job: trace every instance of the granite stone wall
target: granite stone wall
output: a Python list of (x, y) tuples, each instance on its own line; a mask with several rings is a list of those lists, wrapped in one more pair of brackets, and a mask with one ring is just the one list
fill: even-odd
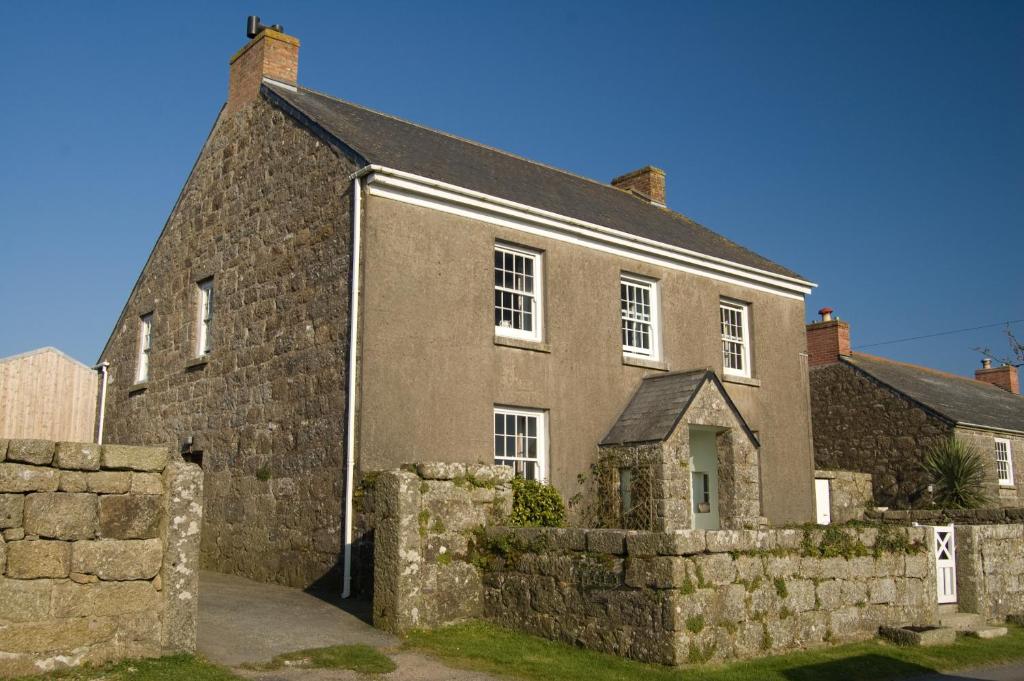
[(648, 662), (679, 664), (760, 656), (813, 645), (872, 638), (882, 625), (929, 624), (936, 620), (935, 565), (924, 548), (931, 531), (926, 528), (901, 528), (895, 531), (913, 548), (910, 553), (876, 544), (876, 529), (844, 530), (851, 546), (859, 546), (847, 556), (827, 556), (806, 549), (824, 542), (824, 530), (730, 530), (657, 533), (580, 529), (542, 530), (505, 528), (492, 530), (499, 554), (483, 575), (485, 617), (534, 634)]
[(920, 463), (929, 447), (953, 435), (952, 426), (849, 366), (840, 363), (810, 368), (809, 373), (815, 459), (815, 466), (820, 469), (857, 471), (872, 474), (875, 504), (897, 508), (910, 508), (927, 502), (924, 492), (927, 485)]
[[(201, 452), (206, 486), (202, 557), (205, 568), (303, 588), (322, 580), (337, 586), (342, 533), (351, 214), (351, 184), (347, 177), (356, 167), (330, 146), (262, 98), (218, 120), (129, 298), (101, 358), (111, 363), (104, 434), (107, 442), (166, 445), (178, 451), (184, 438), (192, 438), (192, 451)], [(212, 276), (215, 301), (210, 354), (197, 358), (198, 281)], [(153, 313), (149, 378), (140, 384), (136, 379), (140, 315)]]
[(202, 516), (202, 476), (198, 466), (170, 461), (165, 447), (138, 447), (29, 440), (0, 441), (0, 676), (32, 674), (89, 663), (99, 663), (130, 657), (149, 657), (195, 650), (199, 539)]
[(508, 468), (457, 464), (421, 464), (379, 474), (374, 485), (375, 528), (374, 625), (396, 633), (481, 617), (544, 637), (645, 661), (675, 664), (757, 656), (815, 644), (871, 638), (881, 625), (930, 624), (936, 621), (937, 603), (930, 527), (868, 527), (649, 532), (627, 530), (564, 528), (507, 528), (500, 524), (511, 502)]
[(962, 611), (975, 612), (988, 619), (1005, 619), (1010, 616), (1024, 616), (1024, 524), (962, 526), (955, 526), (958, 602)]
[(855, 520), (863, 520), (868, 509), (872, 508), (874, 504), (873, 499), (872, 478), (871, 474), (837, 470), (815, 470), (815, 479), (829, 479), (830, 497), (830, 514), (832, 523), (843, 523)]

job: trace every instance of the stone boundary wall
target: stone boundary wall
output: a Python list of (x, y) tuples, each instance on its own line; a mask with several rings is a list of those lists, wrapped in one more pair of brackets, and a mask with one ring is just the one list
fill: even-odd
[[(820, 644), (872, 638), (882, 625), (928, 624), (936, 622), (935, 567), (926, 547), (933, 541), (930, 528), (892, 528), (880, 542), (877, 528), (848, 529), (679, 531), (668, 533), (572, 529), (492, 528), (489, 532), (495, 560), (484, 572), (484, 614), (491, 620), (541, 636), (648, 662), (679, 664), (752, 657)], [(885, 547), (895, 539), (913, 552)], [(835, 551), (847, 551), (851, 557), (827, 555)]]
[(881, 625), (932, 624), (938, 618), (931, 528), (923, 527), (810, 527), (794, 529), (650, 532), (602, 529), (507, 528), (499, 525), (511, 504), (510, 468), (430, 463), (378, 474), (375, 481), (374, 625), (398, 633), (480, 617), (551, 639), (650, 662), (676, 664), (757, 656), (811, 645), (873, 637)]
[(987, 619), (1006, 620), (1009, 616), (1024, 616), (1024, 528), (1022, 524), (1003, 525), (969, 526), (965, 525), (955, 527), (958, 599), (961, 611), (976, 612)]
[(868, 510), (865, 514), (866, 520), (901, 525), (909, 525), (915, 522), (922, 525), (947, 525), (951, 523), (958, 525), (983, 525), (1016, 524), (1024, 523), (1024, 508), (1007, 508), (967, 509), (923, 510), (892, 510), (884, 511)]
[(202, 471), (195, 465), (169, 461), (167, 448), (24, 440), (0, 441), (0, 677), (33, 674), (89, 663), (95, 664), (126, 658), (194, 651), (198, 594), (198, 559), (202, 506)]
[(499, 520), (511, 509), (513, 471), (509, 467), (453, 463), (424, 463), (378, 474), (373, 485), (375, 520), (374, 539), (373, 622), (376, 627), (398, 634), (416, 628), (439, 626), (483, 616), (481, 571), (470, 562), (475, 534), (480, 528)]
[(864, 473), (841, 470), (818, 470), (814, 472), (815, 479), (829, 479), (830, 497), (830, 511), (832, 523), (844, 523), (855, 520), (863, 520), (867, 509), (873, 507), (873, 500), (872, 477), (870, 473)]

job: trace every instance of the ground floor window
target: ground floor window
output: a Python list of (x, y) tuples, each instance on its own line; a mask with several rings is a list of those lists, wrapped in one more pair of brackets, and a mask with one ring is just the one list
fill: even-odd
[(1013, 485), (1013, 474), (1011, 445), (1009, 440), (997, 438), (995, 441), (995, 447), (996, 467), (1000, 485), (1004, 485), (1009, 486)]
[(545, 413), (539, 410), (497, 407), (494, 410), (494, 464), (512, 467), (518, 477), (542, 481), (546, 479), (546, 432)]

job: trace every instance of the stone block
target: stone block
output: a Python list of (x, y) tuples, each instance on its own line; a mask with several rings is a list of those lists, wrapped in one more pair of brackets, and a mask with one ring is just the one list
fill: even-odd
[(899, 645), (918, 646), (952, 645), (956, 640), (956, 630), (951, 628), (937, 627), (893, 627), (883, 626), (878, 630), (881, 636)]
[(6, 541), (18, 541), (25, 538), (25, 532), (23, 527), (18, 527), (16, 528), (8, 528), (3, 530), (3, 536)]
[(59, 468), (72, 470), (93, 471), (100, 469), (101, 457), (101, 445), (90, 443), (80, 443), (60, 442), (56, 444), (54, 459), (54, 465)]
[(48, 579), (23, 580), (0, 577), (0, 621), (17, 622), (33, 621), (46, 619), (49, 615), (52, 586), (54, 582)]
[(80, 584), (70, 581), (65, 581), (54, 584), (52, 602), (52, 616), (60, 618), (67, 617), (104, 617), (136, 612), (152, 611), (159, 608), (159, 594), (149, 581), (100, 581), (89, 584)]
[(8, 653), (55, 653), (69, 651), (101, 643), (112, 639), (117, 629), (116, 619), (84, 616), (79, 618), (36, 622), (23, 622), (0, 627), (0, 649)]
[(698, 586), (710, 585), (719, 586), (733, 583), (738, 576), (732, 559), (728, 554), (718, 553), (716, 554), (696, 555), (691, 558), (695, 572), (695, 580), (699, 582)]
[(86, 477), (87, 473), (82, 471), (61, 471), (58, 489), (63, 492), (83, 492), (87, 491), (87, 481)]
[(791, 529), (774, 530), (776, 544), (776, 548), (784, 550), (796, 550), (800, 548), (803, 538), (803, 532), (799, 530)]
[(64, 578), (68, 576), (70, 563), (70, 544), (66, 542), (41, 540), (33, 541), (22, 540), (8, 544), (8, 561), (6, 573), (8, 577), (19, 579)]
[(27, 534), (48, 538), (69, 540), (88, 539), (95, 536), (97, 527), (97, 496), (85, 493), (70, 493), (48, 492), (29, 494), (26, 498), (24, 512), (24, 528)]
[(452, 480), (466, 476), (467, 472), (466, 464), (451, 462), (424, 462), (415, 465), (417, 475), (424, 480)]
[(706, 532), (707, 550), (712, 552), (752, 551), (758, 549), (761, 539), (759, 535), (763, 534), (767, 536), (769, 534), (751, 530), (714, 530)]
[(146, 539), (158, 537), (163, 507), (163, 497), (154, 495), (121, 494), (99, 496), (99, 532), (102, 537), (116, 539)]
[(105, 469), (124, 469), (138, 471), (158, 472), (163, 470), (167, 464), (168, 458), (168, 448), (161, 446), (146, 446), (102, 445), (101, 467)]
[(627, 586), (638, 588), (647, 588), (662, 589), (679, 588), (685, 581), (688, 571), (689, 561), (685, 558), (680, 557), (658, 556), (660, 557), (631, 558), (626, 562), (625, 582)]
[(124, 494), (130, 490), (132, 473), (123, 471), (101, 471), (88, 473), (86, 476), (88, 491), (96, 493), (107, 494)]
[(788, 594), (785, 603), (790, 609), (796, 612), (802, 612), (813, 610), (815, 606), (815, 584), (811, 580), (799, 579), (789, 579), (785, 582)]
[(6, 542), (1, 535), (0, 538), (0, 575), (4, 574), (6, 569), (7, 549)]
[(0, 494), (0, 529), (19, 527), (23, 524), (24, 495), (20, 494)]
[(892, 578), (879, 578), (870, 580), (868, 587), (868, 596), (869, 602), (873, 604), (891, 603), (897, 600), (897, 590), (895, 582)]
[(9, 440), (4, 438), (0, 438), (0, 462), (5, 461)]
[(40, 491), (54, 491), (58, 488), (60, 474), (58, 470), (16, 463), (0, 463), (0, 493), (20, 493)]
[(77, 573), (96, 575), (103, 581), (121, 581), (145, 579), (151, 579), (157, 575), (161, 567), (163, 554), (161, 539), (137, 540), (125, 540), (104, 539), (103, 540), (73, 542), (71, 554), (71, 570)]
[(868, 586), (866, 582), (857, 580), (838, 580), (840, 587), (840, 595), (841, 603), (845, 605), (863, 605), (867, 603), (868, 599)]
[(511, 482), (514, 476), (514, 472), (513, 468), (508, 466), (476, 464), (466, 464), (466, 475), (474, 480), (477, 484), (494, 485), (505, 485)]
[(604, 553), (616, 555), (624, 555), (626, 551), (625, 546), (627, 531), (622, 530), (600, 529), (592, 529), (587, 531), (587, 550), (596, 553)]
[(756, 579), (763, 578), (765, 574), (764, 564), (759, 556), (754, 556), (740, 555), (733, 561), (737, 571), (737, 579), (750, 582)]
[(13, 439), (8, 442), (7, 461), (45, 466), (52, 464), (54, 453), (54, 445), (52, 441), (33, 439)]
[(707, 531), (701, 530), (676, 530), (664, 534), (663, 546), (661, 552), (667, 555), (689, 555), (703, 553), (707, 548)]
[(769, 556), (766, 560), (766, 572), (767, 576), (772, 578), (777, 577), (787, 578), (799, 573), (801, 564), (800, 558), (795, 556)]
[(827, 611), (836, 610), (842, 601), (841, 598), (842, 582), (834, 580), (826, 580), (818, 583), (816, 587), (816, 595), (820, 610)]
[[(549, 548), (556, 551), (586, 551), (586, 530), (578, 528), (554, 528), (548, 530), (546, 534)], [(503, 466), (499, 468), (508, 468)]]

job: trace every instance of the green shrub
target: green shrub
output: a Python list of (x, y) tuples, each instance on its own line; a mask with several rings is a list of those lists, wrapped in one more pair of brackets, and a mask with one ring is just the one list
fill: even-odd
[(988, 503), (989, 499), (984, 487), (986, 475), (983, 459), (973, 446), (957, 438), (953, 437), (932, 447), (927, 453), (922, 463), (929, 481), (933, 486), (933, 497), (936, 504), (942, 509), (965, 509), (978, 508)]
[(512, 481), (513, 491), (513, 505), (512, 512), (508, 520), (509, 524), (513, 526), (538, 527), (560, 527), (564, 525), (566, 513), (565, 506), (559, 493), (554, 487), (537, 481), (517, 478)]

